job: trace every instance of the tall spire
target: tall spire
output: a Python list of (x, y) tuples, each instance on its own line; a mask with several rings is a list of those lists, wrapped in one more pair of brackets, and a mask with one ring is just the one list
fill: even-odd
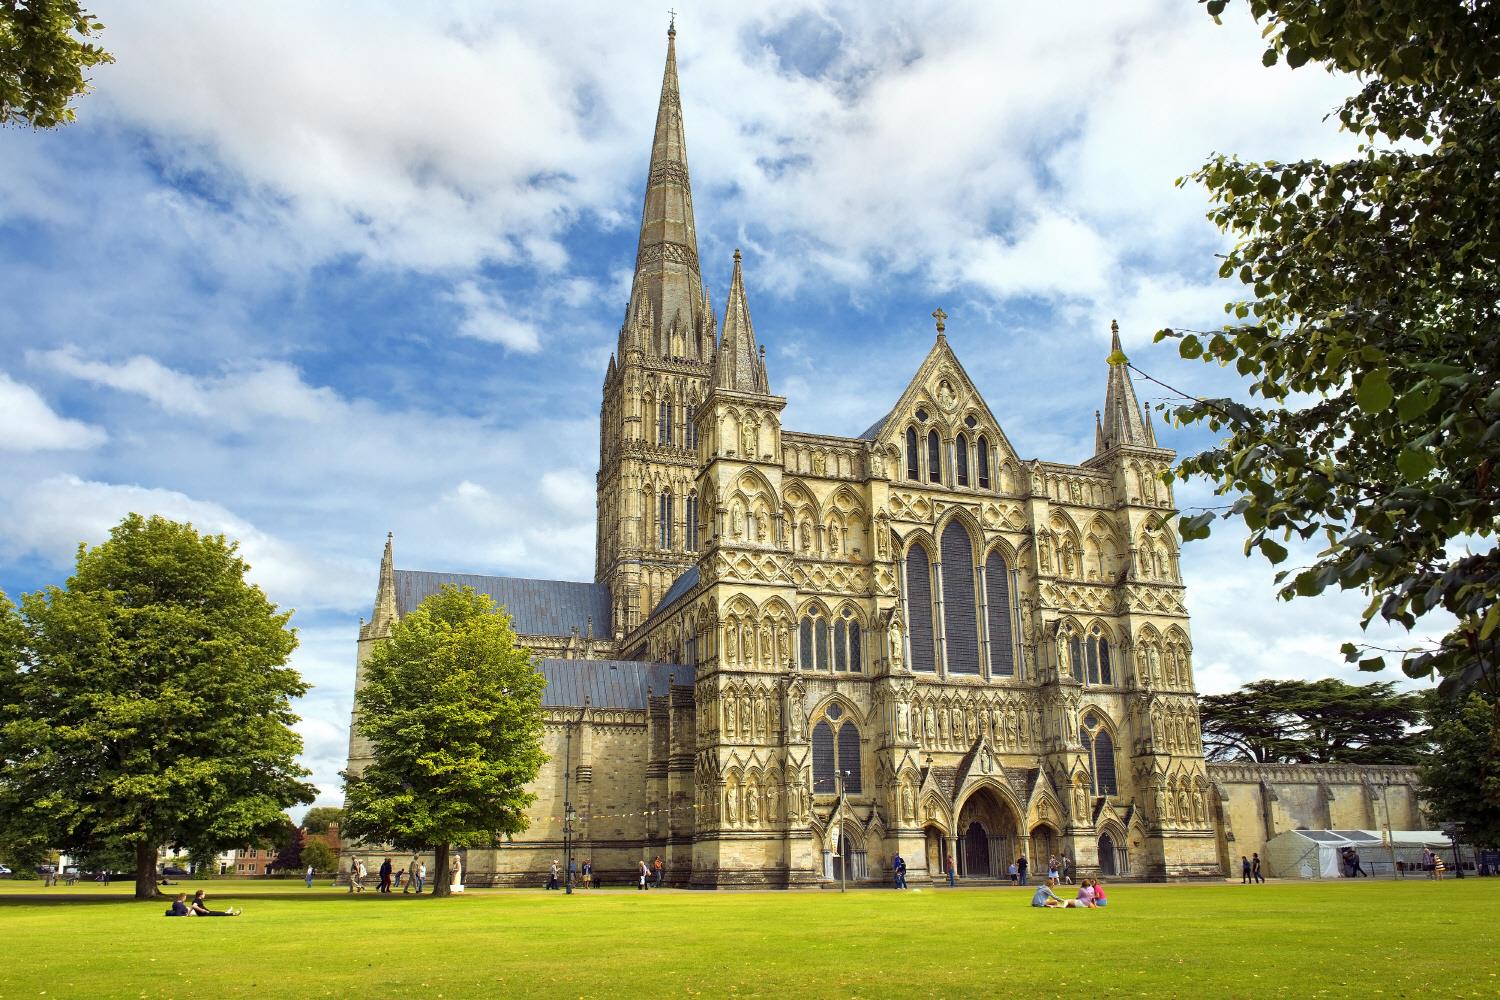
[(722, 331), (715, 360), (714, 386), (745, 392), (770, 393), (765, 373), (763, 355), (758, 353), (743, 282), (741, 252), (736, 248), (730, 289), (726, 303)]
[(643, 208), (635, 272), (627, 321), (642, 315), (640, 306), (649, 304), (650, 328), (644, 332), (648, 354), (672, 355), (673, 333), (680, 334), (682, 349), (696, 355), (703, 307), (697, 243), (676, 63), (674, 22), (668, 33), (668, 47)]
[(376, 636), (388, 634), (397, 617), (396, 587), (394, 578), (393, 533), (388, 533), (381, 562), (377, 594), (371, 620), (368, 627), (371, 634)]
[(1117, 322), (1111, 321), (1112, 338), (1107, 388), (1101, 431), (1096, 434), (1096, 454), (1120, 446), (1156, 447), (1154, 437), (1148, 429), (1135, 393), (1129, 371), (1128, 360), (1122, 349)]

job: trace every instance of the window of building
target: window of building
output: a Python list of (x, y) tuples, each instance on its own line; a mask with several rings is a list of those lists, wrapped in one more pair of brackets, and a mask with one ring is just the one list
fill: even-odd
[(834, 668), (836, 672), (862, 672), (861, 630), (859, 622), (851, 609), (845, 608), (835, 622), (833, 632), (834, 658)]
[(696, 551), (699, 545), (698, 500), (695, 493), (690, 493), (685, 500), (685, 535), (684, 540), (685, 548), (689, 551)]
[(828, 670), (830, 655), (830, 630), (828, 621), (820, 610), (814, 609), (804, 614), (799, 624), (799, 647), (801, 666), (803, 670)]
[(684, 426), (686, 441), (686, 447), (690, 450), (696, 450), (699, 438), (697, 425), (689, 416), (685, 416), (684, 421)]
[(936, 430), (929, 430), (927, 437), (928, 480), (933, 483), (941, 483), (943, 470), (940, 439)]
[(916, 430), (908, 427), (906, 434), (906, 462), (907, 478), (912, 481), (918, 481), (920, 477), (919, 458)]
[(1091, 631), (1087, 643), (1087, 674), (1089, 683), (1095, 685), (1108, 685), (1113, 684), (1109, 645), (1108, 639), (1103, 633), (1100, 627), (1096, 625)]
[(1070, 666), (1070, 671), (1073, 678), (1081, 683), (1084, 679), (1084, 645), (1082, 640), (1077, 634), (1070, 631), (1067, 636)]
[(949, 521), (941, 536), (942, 563), (941, 568), (944, 607), (943, 622), (947, 669), (952, 674), (978, 675), (980, 669), (978, 639), (978, 625), (975, 595), (975, 566), (969, 533), (959, 521)]
[(669, 550), (672, 545), (673, 499), (670, 492), (664, 491), (658, 497), (657, 523), (658, 533), (658, 544), (660, 549)]
[(955, 452), (955, 472), (957, 485), (965, 487), (969, 486), (969, 456), (968, 452), (969, 444), (967, 436), (961, 432), (956, 439)]
[(670, 401), (663, 399), (658, 406), (658, 416), (657, 425), (659, 445), (666, 446), (672, 444), (672, 406)]
[(978, 422), (977, 418), (971, 414), (965, 417), (964, 423), (968, 428), (972, 429), (976, 427)]
[(916, 410), (916, 416), (919, 421), (926, 422), (929, 418), (928, 412), (922, 408)]
[(915, 671), (935, 671), (932, 589), (929, 557), (926, 549), (919, 545), (913, 545), (905, 559), (906, 601), (910, 667)]
[(1015, 672), (1013, 637), (1013, 622), (1009, 567), (1000, 552), (996, 551), (990, 554), (986, 561), (985, 573), (987, 602), (986, 614), (988, 627), (990, 670), (992, 676), (1014, 676)]
[(844, 771), (844, 790), (849, 793), (862, 792), (862, 773), (859, 730), (853, 720), (845, 717), (844, 709), (836, 702), (829, 705), (823, 718), (816, 723), (812, 730), (813, 772), (814, 793), (834, 795), (837, 791), (836, 773)]
[(1080, 741), (1087, 757), (1093, 794), (1099, 796), (1118, 794), (1116, 763), (1112, 736), (1104, 724), (1104, 720), (1092, 710), (1085, 713), (1080, 728)]
[(977, 440), (977, 471), (978, 489), (990, 489), (990, 472), (989, 445), (986, 437), (982, 435)]

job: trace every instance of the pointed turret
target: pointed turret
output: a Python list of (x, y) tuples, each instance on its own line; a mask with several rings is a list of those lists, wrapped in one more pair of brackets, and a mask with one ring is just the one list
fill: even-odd
[(741, 251), (736, 248), (730, 289), (726, 303), (722, 332), (715, 360), (713, 384), (718, 387), (744, 392), (769, 393), (762, 356), (757, 349), (743, 282)]
[(1135, 393), (1129, 371), (1128, 360), (1122, 349), (1117, 322), (1111, 321), (1112, 334), (1111, 351), (1108, 359), (1109, 371), (1106, 396), (1101, 427), (1096, 436), (1096, 455), (1118, 446), (1156, 447), (1154, 437), (1148, 429)]
[(371, 619), (362, 631), (370, 638), (387, 636), (397, 619), (397, 605), (393, 550), (393, 533), (388, 533), (380, 568), (377, 592)]
[(642, 332), (647, 352), (659, 356), (671, 354), (673, 329), (683, 338), (677, 342), (694, 351), (698, 348), (695, 335), (699, 331), (703, 307), (695, 226), (677, 74), (674, 25), (668, 32), (668, 48), (646, 188), (629, 317), (641, 317), (640, 305), (649, 303), (650, 327)]

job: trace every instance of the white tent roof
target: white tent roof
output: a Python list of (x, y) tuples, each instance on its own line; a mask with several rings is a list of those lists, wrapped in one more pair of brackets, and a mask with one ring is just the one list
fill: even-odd
[[(1332, 847), (1382, 845), (1386, 843), (1383, 831), (1361, 830), (1298, 830), (1285, 831), (1279, 836), (1294, 836)], [(1394, 830), (1389, 832), (1390, 841), (1393, 847), (1420, 847), (1447, 848), (1453, 843), (1448, 836), (1440, 831), (1410, 831)]]

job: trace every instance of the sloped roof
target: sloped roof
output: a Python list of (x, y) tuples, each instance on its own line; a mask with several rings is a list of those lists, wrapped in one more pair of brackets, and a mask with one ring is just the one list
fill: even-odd
[(653, 617), (689, 591), (696, 585), (699, 579), (699, 570), (696, 563), (680, 574), (674, 581), (669, 589), (652, 611), (649, 617)]
[(540, 660), (540, 668), (547, 682), (542, 701), (544, 707), (583, 707), (586, 697), (591, 708), (646, 709), (648, 693), (665, 696), (672, 684), (691, 685), (694, 681), (693, 667), (678, 664), (612, 660), (581, 660), (545, 658)]
[(889, 420), (893, 410), (888, 412), (858, 436), (858, 439), (870, 441), (878, 440), (886, 422)]
[(594, 638), (607, 638), (612, 635), (610, 594), (607, 585), (587, 583), (403, 570), (394, 572), (398, 614), (403, 616), (411, 612), (427, 597), (439, 591), (443, 585), (466, 586), (487, 595), (511, 614), (513, 630), (522, 635), (570, 636), (575, 626), (581, 635), (588, 635), (590, 616)]

